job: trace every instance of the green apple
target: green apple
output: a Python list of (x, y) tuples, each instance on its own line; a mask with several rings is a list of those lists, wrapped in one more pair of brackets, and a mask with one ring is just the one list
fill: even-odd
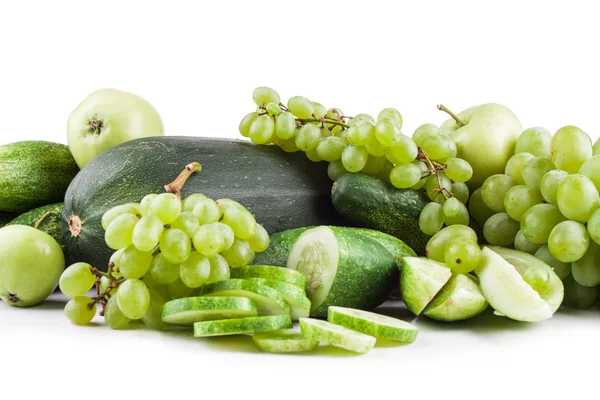
[[(482, 291), (489, 303), (498, 313), (515, 320), (533, 322), (551, 318), (562, 302), (564, 295), (563, 283), (550, 266), (532, 255), (519, 251), (496, 246), (487, 246), (482, 249), (482, 258), (481, 263), (475, 272), (479, 278)], [(542, 277), (536, 280), (535, 274)]]
[(94, 92), (87, 97), (73, 110), (68, 119), (67, 126), (67, 137), (69, 147), (78, 166), (82, 168), (90, 161), (101, 153), (119, 144), (142, 137), (159, 136), (164, 136), (164, 127), (160, 116), (154, 107), (144, 99), (135, 94), (113, 89), (101, 89)]
[[(452, 117), (443, 123), (440, 127), (440, 134), (445, 134), (451, 136), (457, 145), (457, 157), (464, 159), (470, 163), (473, 168), (473, 176), (467, 183), (471, 191), (481, 186), (487, 177), (496, 174), (502, 174), (509, 159), (513, 156), (517, 139), (522, 131), (522, 126), (516, 115), (504, 105), (492, 103), (488, 103), (470, 108), (456, 115), (450, 113)], [(444, 106), (438, 106), (441, 110), (449, 112)]]
[(420, 314), (436, 295), (450, 279), (452, 275), (451, 270), (445, 264), (422, 257), (404, 257), (400, 280), (400, 287), (401, 295), (408, 309), (416, 315)]
[(60, 245), (48, 234), (40, 230), (25, 225), (11, 225), (0, 229), (0, 299), (10, 305), (20, 307), (27, 307), (36, 305), (44, 301), (56, 288), (65, 266), (64, 256)]
[(471, 318), (479, 314), (488, 308), (488, 303), (482, 292), (477, 279), (469, 275), (463, 274), (454, 274), (451, 278), (437, 294), (424, 310), (423, 314), (430, 318), (442, 321), (449, 322), (463, 320)]

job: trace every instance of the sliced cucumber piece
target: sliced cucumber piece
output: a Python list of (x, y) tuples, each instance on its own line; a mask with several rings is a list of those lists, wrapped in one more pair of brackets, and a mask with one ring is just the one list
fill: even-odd
[(259, 316), (268, 315), (290, 315), (290, 306), (278, 291), (270, 287), (244, 279), (228, 279), (211, 283), (200, 288), (199, 293), (200, 296), (225, 296), (244, 297), (253, 300), (256, 304)]
[(215, 297), (195, 297), (183, 298), (170, 301), (164, 304), (163, 308), (162, 317), (163, 322), (177, 325), (190, 326), (199, 321), (214, 320), (258, 316), (256, 303), (248, 298), (240, 297)]
[(409, 310), (415, 314), (419, 315), (448, 281), (452, 277), (452, 272), (445, 264), (422, 257), (405, 257), (403, 261), (403, 266), (401, 271), (400, 286), (401, 294), (404, 301)]
[(418, 328), (412, 324), (405, 321), (371, 312), (367, 311), (347, 308), (343, 307), (331, 306), (328, 310), (328, 321), (332, 323), (370, 336), (408, 343), (414, 342), (417, 336)]
[(310, 339), (325, 342), (333, 346), (343, 348), (347, 350), (359, 353), (366, 353), (372, 349), (376, 342), (376, 338), (326, 321), (309, 318), (301, 318), (299, 322), (303, 337)]
[(283, 297), (286, 302), (290, 305), (291, 309), (290, 313), (292, 320), (297, 321), (299, 318), (308, 317), (310, 313), (311, 304), (310, 300), (306, 297), (305, 291), (297, 286), (290, 284), (286, 282), (268, 279), (256, 278), (249, 278), (249, 280), (259, 283), (277, 290)]
[(306, 338), (300, 333), (289, 330), (282, 330), (284, 331), (279, 331), (264, 333), (259, 333), (252, 336), (254, 343), (263, 351), (273, 353), (307, 352), (313, 350), (319, 345), (319, 341)]
[(270, 316), (249, 317), (241, 318), (198, 322), (194, 323), (194, 337), (200, 337), (219, 336), (245, 334), (252, 334), (258, 332), (276, 331), (277, 330), (292, 328), (292, 322), (289, 315), (272, 315)]
[(489, 305), (480, 288), (478, 280), (470, 275), (460, 274), (454, 274), (450, 279), (427, 306), (423, 312), (427, 317), (441, 321), (449, 322), (463, 320), (471, 318), (483, 312)]
[(275, 266), (261, 265), (250, 265), (237, 268), (231, 269), (231, 278), (247, 279), (250, 278), (258, 278), (282, 281), (297, 286), (303, 290), (305, 290), (307, 281), (305, 276), (299, 272), (288, 268)]

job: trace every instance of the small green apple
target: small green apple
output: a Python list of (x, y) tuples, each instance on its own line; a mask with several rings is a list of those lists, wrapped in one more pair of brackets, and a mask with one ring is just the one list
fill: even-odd
[(440, 134), (451, 135), (457, 146), (457, 157), (464, 159), (470, 163), (473, 168), (473, 176), (467, 183), (472, 191), (481, 186), (487, 177), (496, 174), (503, 174), (508, 160), (513, 156), (517, 139), (522, 131), (522, 126), (516, 115), (504, 105), (491, 103), (470, 107), (457, 115), (452, 114), (443, 106), (438, 106), (439, 109), (450, 113), (451, 117), (440, 126)]
[(427, 317), (441, 321), (449, 322), (463, 320), (471, 318), (479, 314), (488, 308), (488, 303), (482, 292), (477, 279), (469, 275), (463, 274), (454, 274), (452, 277), (437, 294), (433, 300), (429, 303), (423, 312)]
[(135, 94), (113, 89), (101, 89), (94, 92), (84, 99), (72, 112), (68, 119), (67, 126), (67, 137), (69, 147), (78, 166), (82, 168), (96, 156), (114, 146), (137, 138), (164, 135), (164, 127), (160, 116), (154, 107), (144, 99)]
[(401, 295), (408, 309), (416, 315), (419, 315), (448, 281), (452, 277), (452, 272), (445, 264), (423, 257), (404, 257), (401, 271), (400, 282), (400, 287)]

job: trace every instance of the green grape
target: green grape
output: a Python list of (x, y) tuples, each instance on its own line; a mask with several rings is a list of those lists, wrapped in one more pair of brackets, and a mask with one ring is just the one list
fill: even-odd
[(391, 162), (395, 164), (405, 163), (409, 163), (413, 161), (417, 158), (418, 154), (418, 148), (412, 139), (408, 137), (403, 135), (399, 135), (396, 139), (395, 143), (392, 147), (388, 147), (385, 152), (387, 159)]
[(59, 281), (59, 287), (62, 293), (69, 297), (74, 297), (82, 295), (92, 288), (96, 280), (96, 276), (91, 265), (83, 262), (80, 262), (73, 264), (64, 270)]
[(553, 136), (551, 142), (552, 159), (557, 168), (568, 172), (571, 174), (577, 173), (584, 161), (592, 156), (592, 145), (590, 137), (585, 132), (578, 128), (573, 126), (566, 126), (559, 129)]
[(522, 174), (523, 169), (528, 162), (535, 158), (532, 154), (528, 153), (519, 153), (512, 156), (508, 161), (505, 168), (505, 175), (507, 175), (513, 179), (520, 184), (525, 184)]
[(574, 280), (581, 285), (593, 287), (600, 284), (600, 246), (594, 242), (591, 242), (585, 254), (580, 259), (573, 262), (571, 266), (572, 268), (572, 275)]
[(175, 264), (180, 264), (187, 259), (191, 251), (191, 243), (189, 238), (183, 231), (176, 229), (169, 229), (163, 233), (159, 242), (161, 252), (167, 260)]
[(590, 287), (581, 285), (576, 282), (572, 276), (568, 276), (563, 280), (564, 292), (564, 296), (562, 304), (563, 305), (570, 308), (581, 309), (586, 309), (591, 307), (596, 303), (598, 296), (598, 287)]
[(567, 220), (559, 223), (552, 229), (548, 239), (548, 247), (553, 257), (562, 262), (574, 262), (582, 257), (588, 249), (590, 242), (590, 237), (584, 225), (580, 222)]
[(131, 320), (126, 316), (123, 313), (118, 306), (116, 297), (113, 296), (109, 298), (104, 310), (104, 315), (105, 323), (112, 329), (118, 330), (123, 329), (127, 327)]
[(395, 166), (392, 170), (390, 174), (390, 181), (393, 186), (397, 188), (409, 188), (417, 184), (421, 179), (421, 171), (418, 165), (409, 163), (407, 164), (400, 164)]
[(538, 244), (545, 244), (548, 240), (550, 234), (554, 227), (563, 221), (565, 221), (565, 217), (562, 215), (557, 207), (550, 204), (538, 204), (533, 206), (523, 214), (520, 223), (520, 227), (524, 235), (530, 242)]
[(481, 250), (477, 242), (465, 237), (459, 237), (449, 241), (445, 247), (444, 254), (444, 259), (447, 266), (455, 273), (468, 273), (473, 271), (479, 265), (481, 256)]
[(210, 263), (208, 257), (199, 253), (200, 252), (193, 251), (185, 262), (182, 263), (180, 269), (180, 279), (185, 285), (191, 288), (196, 288), (205, 284), (210, 274)]
[(263, 106), (269, 103), (273, 102), (279, 104), (280, 102), (280, 97), (278, 93), (274, 90), (268, 87), (262, 86), (258, 86), (260, 87), (255, 88), (252, 94), (253, 102), (258, 106)]
[(167, 284), (171, 283), (175, 281), (179, 278), (180, 274), (180, 265), (171, 262), (166, 259), (162, 253), (158, 253), (153, 259), (150, 266), (149, 271), (152, 277), (156, 283), (161, 284)]
[(120, 258), (119, 263), (119, 271), (125, 279), (140, 279), (148, 270), (152, 261), (152, 251), (141, 251), (132, 244), (125, 249)]
[(451, 197), (444, 202), (443, 209), (443, 213), (445, 217), (453, 217), (457, 216), (460, 210), (460, 201), (456, 198), (455, 197)]
[(585, 176), (591, 180), (595, 184), (596, 189), (600, 191), (600, 155), (596, 156), (596, 155), (584, 161), (578, 172), (580, 174)]
[(447, 215), (445, 212), (445, 219), (444, 221), (447, 226), (458, 225), (468, 225), (470, 221), (469, 213), (467, 207), (462, 203), (457, 200), (453, 197), (451, 197), (444, 203), (444, 207), (447, 202), (453, 199), (456, 200), (456, 204), (458, 209), (454, 215)]
[(375, 126), (375, 137), (382, 145), (386, 147), (390, 147), (394, 145), (397, 137), (401, 136), (401, 128), (393, 120), (388, 118), (385, 118), (378, 121)]
[(442, 227), (444, 223), (444, 215), (442, 207), (439, 203), (431, 202), (425, 205), (420, 214), (419, 223), (420, 230), (427, 235), (432, 236), (439, 232)]
[(314, 111), (313, 112), (314, 116), (318, 119), (324, 118), (327, 112), (326, 108), (321, 104), (317, 102), (314, 101), (310, 101), (313, 106)]
[(299, 150), (305, 151), (305, 152), (316, 148), (319, 143), (321, 138), (321, 134), (319, 128), (314, 125), (308, 124), (301, 127), (297, 133), (295, 137), (295, 143)]
[(311, 150), (310, 150), (305, 153), (308, 159), (313, 162), (319, 162), (324, 160), (319, 156), (317, 151), (316, 148)]
[(592, 181), (588, 178), (579, 174), (574, 174), (563, 179), (558, 188), (557, 193), (557, 199), (558, 207), (563, 215), (569, 219), (584, 223), (588, 221), (594, 211), (600, 207), (600, 196)]
[(206, 279), (206, 284), (212, 283), (218, 281), (225, 280), (230, 278), (230, 269), (228, 264), (224, 257), (218, 254), (213, 256), (209, 257), (210, 267), (210, 274), (207, 280)]
[(542, 177), (548, 172), (555, 169), (555, 166), (551, 159), (544, 157), (535, 157), (528, 162), (522, 169), (522, 177), (525, 184), (533, 189), (540, 190), (540, 185)]
[[(211, 225), (217, 226), (221, 230), (221, 234), (223, 239), (223, 243), (222, 250), (226, 250), (231, 247), (233, 243), (235, 238), (235, 234), (232, 228), (228, 225), (220, 222), (216, 222)], [(258, 234), (259, 227), (257, 224), (255, 236)]]
[(154, 198), (156, 198), (157, 194), (149, 194), (145, 196), (144, 196), (140, 202), (140, 208), (139, 208), (141, 216), (149, 215), (149, 211), (150, 205)]
[(598, 139), (597, 139), (592, 148), (592, 152), (593, 156), (598, 155), (600, 155), (600, 138)]
[(232, 246), (227, 250), (222, 252), (221, 254), (225, 259), (231, 268), (236, 268), (250, 264), (254, 258), (255, 254), (251, 249), (247, 241), (242, 239), (236, 238)]
[(301, 96), (293, 96), (288, 100), (287, 107), (290, 112), (297, 117), (301, 119), (308, 119), (313, 118), (314, 108), (313, 104), (306, 98)]
[(374, 138), (375, 132), (375, 127), (371, 122), (367, 121), (359, 121), (350, 126), (350, 127), (347, 131), (346, 138), (351, 145), (358, 146), (363, 146), (370, 142)]
[(600, 209), (593, 212), (589, 219), (587, 223), (587, 229), (590, 236), (593, 241), (600, 244)]
[(445, 262), (445, 248), (450, 241), (456, 238), (466, 238), (477, 243), (477, 235), (473, 229), (464, 225), (453, 225), (444, 228), (430, 238), (426, 246), (426, 256), (434, 261)]
[(430, 159), (439, 161), (446, 160), (451, 158), (456, 157), (457, 153), (456, 145), (453, 140), (448, 137), (444, 135), (432, 135), (424, 138), (420, 146)]
[(157, 216), (149, 215), (141, 218), (136, 224), (132, 234), (132, 243), (139, 251), (150, 251), (156, 247), (164, 229), (163, 223)]
[(157, 217), (165, 224), (170, 224), (177, 218), (182, 210), (182, 204), (180, 199), (173, 193), (161, 193), (154, 198), (150, 204), (149, 209), (149, 214)]
[[(107, 291), (109, 284), (109, 278), (105, 276), (100, 277), (99, 289), (101, 294), (103, 294)], [(113, 288), (108, 294), (111, 296), (113, 296), (116, 294), (117, 288)]]
[(221, 228), (218, 226), (213, 224), (201, 225), (194, 234), (192, 241), (195, 249), (200, 253), (206, 256), (217, 254), (223, 249), (225, 243)]
[(144, 283), (137, 279), (127, 279), (120, 285), (116, 295), (117, 303), (120, 309), (124, 315), (133, 320), (141, 319), (148, 310), (150, 302), (150, 295), (148, 289)]
[(430, 123), (426, 123), (418, 127), (413, 134), (412, 138), (417, 145), (420, 147), (424, 139), (430, 136), (435, 136), (439, 135), (439, 127), (434, 124)]
[(141, 319), (144, 324), (150, 328), (156, 330), (161, 330), (165, 327), (165, 323), (162, 320), (162, 313), (165, 300), (161, 294), (153, 289), (149, 289), (150, 297), (150, 301), (148, 309), (146, 313)]
[(66, 305), (64, 311), (66, 316), (73, 324), (80, 325), (86, 325), (90, 323), (94, 317), (96, 313), (96, 306), (95, 302), (91, 299), (87, 297), (83, 296), (76, 296), (70, 300)]
[(524, 130), (519, 136), (516, 143), (515, 154), (520, 153), (529, 153), (537, 157), (544, 157), (551, 158), (551, 142), (552, 136), (547, 130), (541, 127), (534, 127)]
[(355, 116), (348, 122), (348, 125), (351, 125), (360, 121), (367, 121), (374, 125), (375, 125), (375, 121), (373, 117), (368, 114), (364, 113), (360, 113)]
[(120, 263), (120, 259), (126, 247), (121, 249), (120, 249), (113, 253), (108, 262), (113, 264), (113, 270), (114, 270), (118, 271)]
[(540, 190), (543, 197), (545, 201), (554, 205), (558, 207), (557, 194), (558, 188), (563, 179), (570, 175), (568, 172), (560, 170), (553, 170), (546, 173), (542, 178), (540, 182)]
[(257, 112), (252, 112), (248, 114), (241, 120), (241, 121), (239, 125), (239, 131), (241, 135), (245, 137), (249, 137), (250, 131), (250, 127), (255, 119), (259, 116)]
[(524, 213), (536, 204), (542, 203), (542, 198), (535, 189), (525, 185), (517, 185), (510, 188), (506, 193), (504, 199), (504, 205), (506, 213), (512, 218), (517, 221), (520, 221)]
[(482, 227), (488, 218), (495, 214), (493, 210), (488, 207), (483, 200), (482, 188), (477, 188), (472, 194), (469, 199), (468, 203), (468, 207), (470, 215), (479, 223)]
[(192, 212), (197, 204), (203, 201), (208, 198), (204, 195), (199, 193), (195, 193), (186, 197), (182, 202), (182, 212)]
[(271, 102), (267, 104), (265, 108), (269, 116), (276, 116), (280, 115), (282, 111), (280, 106), (279, 103), (278, 103)]
[(563, 280), (571, 274), (571, 263), (565, 263), (560, 261), (553, 257), (547, 245), (543, 245), (534, 253), (535, 257), (541, 260), (550, 266), (561, 280)]
[(192, 212), (195, 217), (197, 218), (199, 225), (208, 224), (218, 221), (221, 217), (222, 213), (215, 201), (211, 199), (206, 198), (196, 204)]
[[(424, 162), (415, 160), (411, 163), (417, 166), (421, 172), (421, 178), (418, 183), (414, 185), (410, 188), (414, 190), (419, 190), (423, 188), (425, 186), (426, 180), (423, 176), (428, 170), (427, 166)], [(388, 161), (387, 161), (386, 165), (390, 164), (390, 173), (392, 168), (393, 170), (394, 166), (394, 165)], [(390, 174), (388, 173), (388, 178)]]
[[(152, 288), (157, 285), (157, 282), (153, 279), (149, 267), (149, 269), (144, 275), (141, 279), (141, 280), (148, 288)], [(153, 259), (152, 261), (154, 260), (154, 256)], [(150, 268), (152, 265), (152, 263), (151, 264)]]
[(105, 232), (105, 241), (108, 247), (114, 250), (117, 250), (129, 246), (132, 242), (132, 236), (135, 226), (139, 220), (137, 216), (128, 213), (126, 214), (122, 214), (116, 217), (109, 225)]
[(454, 182), (452, 185), (451, 191), (456, 198), (462, 203), (466, 205), (468, 203), (469, 199), (469, 190), (467, 185), (463, 182)]
[[(270, 238), (268, 233), (264, 227), (260, 224), (256, 224), (256, 228), (255, 235), (247, 240), (248, 243), (252, 251), (257, 252), (261, 252), (265, 251), (268, 247), (270, 242)], [(227, 250), (233, 243), (228, 246), (223, 248), (223, 250)]]
[(323, 138), (325, 138), (333, 136), (333, 134), (330, 129), (326, 126), (322, 126), (320, 130), (322, 139)]
[(381, 110), (379, 114), (378, 113), (377, 121), (384, 119), (389, 119), (395, 122), (399, 128), (402, 128), (403, 120), (401, 114), (397, 109), (393, 108), (383, 108), (385, 109)]
[(385, 156), (376, 157), (369, 154), (367, 162), (361, 172), (364, 173), (375, 176), (379, 173), (386, 164), (387, 160)]
[(294, 115), (289, 112), (283, 112), (277, 116), (275, 123), (275, 133), (278, 138), (283, 140), (287, 140), (293, 138), (295, 134), (296, 126), (296, 121)]
[(341, 161), (345, 169), (349, 172), (358, 172), (362, 170), (366, 164), (368, 158), (368, 154), (367, 150), (363, 147), (359, 147), (348, 145), (344, 150), (342, 154)]
[(317, 146), (316, 150), (319, 156), (324, 160), (328, 162), (339, 160), (341, 157), (343, 152), (347, 145), (345, 140), (339, 137), (334, 136), (330, 136), (321, 140)]
[(514, 243), (514, 249), (525, 252), (534, 255), (539, 249), (542, 245), (531, 242), (525, 237), (522, 230), (519, 230), (515, 238)]
[[(279, 147), (285, 152), (289, 153), (293, 153), (299, 151), (299, 148), (296, 146), (295, 141), (295, 137), (291, 136), (293, 137), (287, 140), (280, 140), (279, 143)], [(295, 131), (294, 134), (295, 135), (297, 131)]]
[(177, 279), (176, 281), (171, 283), (167, 285), (167, 289), (172, 298), (176, 299), (183, 298), (191, 296), (194, 291), (194, 289), (187, 286), (183, 283), (181, 279)]
[(183, 211), (179, 216), (171, 225), (171, 228), (180, 230), (186, 233), (187, 236), (191, 238), (200, 225), (197, 216), (192, 213), (193, 212), (189, 212)]
[(471, 178), (473, 174), (473, 170), (470, 164), (466, 161), (462, 159), (458, 158), (449, 158), (445, 163), (447, 166), (444, 171), (447, 176), (454, 182), (466, 182)]
[(518, 183), (508, 176), (501, 174), (497, 174), (489, 177), (485, 180), (482, 186), (482, 192), (481, 192), (484, 203), (492, 210), (497, 213), (503, 212), (505, 211), (504, 198), (509, 189), (516, 185)]
[(327, 170), (327, 171), (329, 178), (333, 181), (337, 180), (338, 178), (348, 172), (344, 167), (341, 161), (336, 161), (329, 163)]
[(223, 215), (228, 208), (235, 208), (241, 211), (245, 212), (247, 211), (245, 207), (241, 204), (238, 202), (231, 199), (219, 199), (214, 203), (216, 203), (219, 209), (220, 214)]
[(483, 235), (487, 242), (493, 245), (504, 246), (508, 246), (514, 243), (516, 235), (520, 228), (519, 222), (512, 219), (507, 213), (503, 212), (502, 213), (498, 213), (488, 218), (483, 227)]
[[(256, 221), (252, 214), (246, 210), (243, 211), (239, 209), (229, 208), (223, 214), (222, 222), (230, 226), (236, 237), (243, 239), (248, 239), (254, 236), (256, 229)], [(211, 255), (210, 253), (205, 255)]]
[(545, 267), (537, 266), (533, 266), (527, 269), (526, 269), (522, 276), (524, 281), (532, 287), (537, 293), (543, 294), (548, 291), (551, 279), (549, 271)]
[(438, 173), (430, 176), (426, 178), (424, 186), (428, 196), (432, 201), (439, 200), (443, 200), (444, 197), (439, 190), (441, 188), (451, 192), (452, 186), (451, 180), (442, 173)]
[(376, 138), (374, 138), (365, 145), (365, 147), (370, 155), (372, 155), (376, 157), (380, 157), (385, 155), (386, 153), (386, 147), (379, 142)]
[[(395, 166), (395, 165), (391, 163), (386, 159), (386, 160), (383, 167), (382, 168), (376, 176), (381, 180), (388, 183), (390, 182), (390, 176), (391, 172)], [(416, 184), (419, 185), (420, 183)]]
[(274, 121), (272, 117), (266, 114), (257, 117), (251, 124), (249, 132), (249, 136), (252, 141), (257, 144), (265, 144), (271, 141), (275, 131), (275, 126)]
[(126, 204), (122, 205), (118, 205), (110, 209), (104, 213), (101, 219), (101, 224), (104, 230), (106, 230), (110, 224), (114, 219), (120, 215), (125, 214), (132, 214), (137, 216), (139, 213), (139, 208), (131, 204)]
[(345, 115), (344, 114), (341, 109), (337, 108), (329, 108), (326, 113), (325, 118), (333, 120), (339, 121), (341, 120), (341, 116)]

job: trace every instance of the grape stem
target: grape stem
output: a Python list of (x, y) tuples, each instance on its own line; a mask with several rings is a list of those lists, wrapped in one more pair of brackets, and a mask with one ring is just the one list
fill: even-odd
[(47, 211), (46, 213), (41, 216), (39, 220), (35, 223), (34, 228), (36, 229), (40, 229), (41, 225), (45, 222), (48, 217), (53, 214), (53, 211)]
[[(108, 267), (107, 273), (104, 273), (95, 268), (92, 269), (92, 272), (96, 274), (95, 289), (96, 287), (96, 296), (92, 298), (92, 302), (87, 306), (91, 309), (96, 304), (100, 304), (102, 308), (99, 314), (100, 316), (104, 316), (105, 308), (109, 298), (110, 292), (117, 288), (121, 283), (125, 281), (125, 278), (122, 277), (116, 278), (113, 273), (113, 270), (115, 266), (114, 262), (109, 262)], [(100, 281), (103, 276), (108, 278), (109, 282), (104, 292), (100, 293)]]
[(191, 162), (185, 166), (185, 168), (172, 183), (164, 186), (165, 190), (169, 193), (173, 193), (179, 198), (181, 199), (181, 190), (185, 184), (188, 178), (195, 172), (200, 172), (202, 169), (201, 165), (197, 162)]
[(445, 112), (451, 116), (456, 122), (460, 127), (462, 127), (466, 125), (459, 117), (445, 106), (442, 104), (438, 104), (437, 106), (438, 110)]
[(297, 118), (297, 121), (303, 124), (314, 122), (319, 122), (322, 124), (328, 124), (337, 125), (345, 128), (349, 128), (349, 125), (339, 121), (326, 118), (319, 118), (321, 119), (315, 118), (309, 118), (303, 119)]
[(453, 193), (442, 187), (441, 180), (441, 173), (447, 166), (446, 164), (442, 164), (438, 162), (431, 160), (426, 152), (420, 147), (418, 147), (418, 151), (417, 160), (424, 161), (429, 169), (430, 170), (423, 172), (421, 180), (434, 174), (436, 174), (438, 185), (438, 187), (433, 190), (438, 192), (435, 201), (438, 202), (438, 198), (440, 194), (444, 197), (444, 200), (446, 200), (450, 197), (454, 197)]

